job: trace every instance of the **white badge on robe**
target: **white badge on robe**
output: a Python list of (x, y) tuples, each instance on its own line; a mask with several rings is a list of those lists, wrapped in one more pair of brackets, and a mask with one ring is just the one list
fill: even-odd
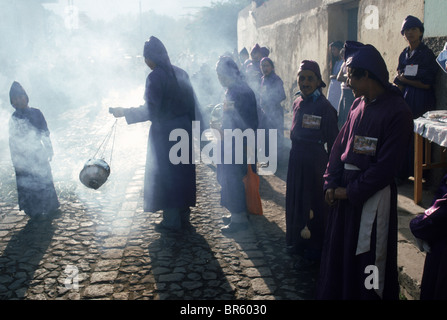
[(358, 240), (356, 254), (357, 255), (370, 251), (371, 238), (372, 230), (374, 222), (377, 217), (376, 236), (376, 256), (375, 265), (379, 271), (379, 285), (376, 292), (381, 298), (383, 294), (387, 251), (388, 235), (390, 211), (391, 189), (389, 185), (383, 189), (379, 191), (367, 200), (363, 206)]
[(418, 65), (407, 65), (405, 68), (404, 75), (407, 76), (416, 76), (418, 71)]
[(322, 117), (320, 116), (305, 114), (303, 116), (302, 126), (303, 128), (316, 129), (320, 129)]
[(368, 155), (370, 156), (374, 156), (376, 152), (377, 147), (378, 139), (373, 137), (360, 136), (356, 135), (354, 139), (354, 145), (353, 152), (355, 153)]

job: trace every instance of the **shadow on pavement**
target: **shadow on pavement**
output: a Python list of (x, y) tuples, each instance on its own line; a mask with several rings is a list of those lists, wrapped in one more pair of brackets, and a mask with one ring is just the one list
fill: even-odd
[(180, 233), (176, 233), (162, 232), (157, 240), (154, 241), (150, 244), (148, 249), (152, 265), (152, 272), (154, 276), (156, 284), (156, 297), (161, 300), (234, 300), (234, 296), (233, 289), (227, 280), (223, 271), (213, 251), (204, 237), (193, 229)]
[(35, 275), (34, 274), (47, 250), (52, 240), (55, 229), (52, 224), (52, 219), (48, 219), (41, 221), (36, 221), (30, 218), (24, 228), (12, 236), (1, 257), (2, 262), (0, 269), (0, 275), (3, 279), (2, 284), (9, 289), (4, 293), (0, 292), (0, 299), (24, 299), (28, 288)]

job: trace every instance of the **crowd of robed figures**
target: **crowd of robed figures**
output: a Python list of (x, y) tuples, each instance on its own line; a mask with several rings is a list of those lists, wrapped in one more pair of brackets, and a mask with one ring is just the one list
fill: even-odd
[[(411, 151), (413, 119), (435, 107), (433, 88), (437, 68), (434, 55), (422, 40), (424, 30), (422, 22), (417, 17), (409, 16), (403, 22), (401, 33), (409, 44), (399, 57), (398, 74), (391, 85), (387, 67), (381, 55), (374, 46), (352, 41), (331, 43), (330, 81), (327, 99), (321, 90), (326, 86), (316, 60), (302, 60), (297, 75), (299, 90), (294, 99), (292, 124), (290, 132), (291, 148), (288, 163), (286, 198), (286, 244), (288, 252), (299, 256), (296, 268), (320, 267), (316, 299), (399, 299), (397, 268), (397, 177), (408, 177), (410, 171), (401, 170)], [(192, 137), (192, 122), (202, 118), (193, 86), (186, 72), (171, 63), (167, 50), (159, 38), (151, 37), (144, 45), (144, 61), (151, 70), (146, 80), (143, 106), (132, 108), (110, 108), (113, 117), (124, 117), (129, 124), (151, 120), (147, 153), (144, 192), (144, 212), (163, 211), (163, 219), (156, 227), (158, 231), (177, 232), (190, 227), (190, 208), (196, 206), (196, 171), (192, 159), (187, 163), (171, 164), (168, 153), (176, 142), (168, 139), (172, 130), (182, 128)], [(220, 129), (277, 129), (278, 139), (278, 155), (282, 154), (284, 134), (284, 109), (281, 104), (286, 98), (283, 85), (266, 48), (256, 45), (249, 55), (245, 48), (238, 56), (221, 56), (216, 65), (217, 80), (225, 90)], [(20, 210), (37, 219), (58, 210), (59, 204), (52, 180), (50, 162), (53, 153), (47, 124), (41, 112), (28, 106), (29, 99), (21, 85), (14, 81), (10, 91), (11, 103), (15, 109), (10, 122), (10, 150), (16, 174)], [(217, 178), (221, 188), (221, 203), (231, 214), (229, 222), (221, 231), (227, 235), (248, 229), (249, 221), (243, 180), (250, 166), (255, 173), (257, 165), (249, 164), (245, 156), (242, 164), (220, 162), (217, 166)], [(445, 272), (435, 270), (446, 263), (447, 238), (430, 231), (431, 238), (423, 240), (433, 248), (428, 254), (423, 280), (421, 299), (447, 298)], [(366, 280), (371, 266), (377, 277), (368, 286)], [(436, 212), (446, 211), (445, 201), (436, 201)], [(446, 224), (440, 218), (436, 227), (441, 230)], [(418, 236), (423, 238), (424, 229), (420, 226)], [(223, 147), (222, 160), (226, 151)]]

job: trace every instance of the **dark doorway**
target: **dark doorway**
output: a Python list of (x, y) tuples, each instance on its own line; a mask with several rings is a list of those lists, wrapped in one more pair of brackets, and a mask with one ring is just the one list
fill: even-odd
[(347, 40), (357, 41), (358, 35), (358, 6), (355, 7), (347, 9), (347, 13), (348, 17), (347, 22), (348, 26), (347, 27)]
[(328, 44), (334, 41), (344, 41), (348, 40), (357, 41), (358, 37), (359, 22), (358, 21), (359, 1), (355, 0), (356, 1), (340, 1), (335, 4), (328, 6)]

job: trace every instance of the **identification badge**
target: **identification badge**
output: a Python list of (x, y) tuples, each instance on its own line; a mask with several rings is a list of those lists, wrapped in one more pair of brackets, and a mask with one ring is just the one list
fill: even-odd
[(359, 154), (363, 154), (373, 156), (376, 154), (376, 151), (378, 139), (376, 138), (361, 136), (357, 136), (356, 134), (354, 141), (354, 152)]
[(321, 121), (321, 117), (319, 116), (304, 114), (303, 117), (302, 127), (304, 128), (315, 129), (320, 129)]
[(405, 68), (405, 70), (404, 75), (407, 76), (416, 76), (418, 71), (418, 65), (407, 65)]

